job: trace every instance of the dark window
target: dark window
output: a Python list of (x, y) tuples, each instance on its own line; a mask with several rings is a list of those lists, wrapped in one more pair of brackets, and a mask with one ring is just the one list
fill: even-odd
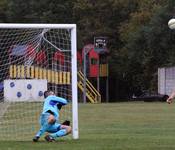
[(97, 59), (93, 58), (91, 58), (91, 63), (92, 65), (96, 65), (97, 63)]

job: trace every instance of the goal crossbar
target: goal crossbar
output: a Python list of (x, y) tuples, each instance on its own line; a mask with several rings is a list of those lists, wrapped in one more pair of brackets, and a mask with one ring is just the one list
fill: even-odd
[(24, 28), (23, 29), (31, 28), (36, 29), (41, 28), (56, 29), (75, 29), (76, 31), (76, 24), (23, 24), (7, 23), (0, 23), (0, 28), (9, 28), (14, 29), (12, 28), (20, 29)]

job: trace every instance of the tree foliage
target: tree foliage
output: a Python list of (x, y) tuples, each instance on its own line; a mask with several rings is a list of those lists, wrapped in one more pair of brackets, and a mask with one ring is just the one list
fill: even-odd
[(110, 49), (109, 61), (110, 65), (110, 78), (116, 78), (121, 81), (127, 83), (127, 85), (131, 91), (138, 88), (156, 91), (157, 83), (157, 71), (158, 67), (175, 65), (175, 37), (174, 32), (169, 29), (167, 25), (168, 20), (172, 18), (175, 12), (174, 10), (175, 0), (102, 0), (39, 0), (38, 1), (32, 0), (28, 1), (16, 0), (1, 0), (0, 5), (0, 21), (3, 22), (36, 23), (76, 23), (78, 28), (78, 48), (82, 48), (84, 44), (92, 43), (94, 36), (106, 36), (109, 40), (108, 48)]
[(132, 83), (131, 85), (141, 86), (144, 89), (148, 89), (156, 91), (157, 85), (157, 71), (158, 67), (165, 66), (172, 63), (169, 58), (172, 57), (172, 51), (174, 48), (174, 44), (169, 44), (174, 42), (171, 36), (170, 31), (167, 25), (168, 20), (172, 17), (170, 14), (174, 8), (170, 9), (170, 1), (166, 3), (165, 1), (140, 1), (139, 7), (137, 12), (130, 14), (130, 18), (120, 29), (121, 40), (125, 43), (121, 51), (126, 51), (126, 56), (128, 59), (128, 66), (124, 69), (127, 69), (123, 71), (128, 73), (127, 79)]

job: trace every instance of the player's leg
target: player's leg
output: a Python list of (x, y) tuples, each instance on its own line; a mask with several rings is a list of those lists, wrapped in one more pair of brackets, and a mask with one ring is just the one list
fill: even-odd
[[(55, 123), (51, 125), (50, 126), (47, 130), (47, 132), (53, 134), (51, 133), (55, 133), (59, 130), (60, 130), (61, 125), (57, 123)], [(50, 134), (48, 134), (45, 136), (45, 140), (49, 142), (55, 141), (54, 137), (50, 136)]]
[(46, 135), (45, 139), (50, 142), (54, 141), (57, 137), (60, 137), (70, 134), (72, 130), (71, 126), (63, 125), (61, 125), (56, 123), (53, 125), (52, 126), (48, 131), (48, 132), (52, 134)]
[(37, 142), (41, 136), (45, 133), (47, 128), (45, 127), (47, 126), (41, 126), (40, 130), (38, 131), (33, 139), (34, 142)]
[(66, 133), (67, 131), (66, 135), (70, 134), (72, 131), (72, 130), (71, 126), (63, 125), (61, 125), (61, 130), (66, 129)]
[(50, 134), (53, 138), (61, 137), (66, 135), (70, 134), (72, 129), (71, 130), (71, 126), (62, 125), (58, 128), (57, 132)]
[(46, 131), (49, 127), (49, 123), (51, 123), (49, 121), (53, 122), (51, 121), (53, 121), (52, 116), (50, 119), (50, 114), (46, 113), (44, 114), (42, 114), (40, 118), (40, 123), (41, 127), (39, 131), (38, 131), (33, 139), (34, 142), (37, 142), (39, 139)]

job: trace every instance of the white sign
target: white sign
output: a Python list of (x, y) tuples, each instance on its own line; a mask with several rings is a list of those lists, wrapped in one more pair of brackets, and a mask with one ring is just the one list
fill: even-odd
[(45, 93), (43, 92), (47, 90), (47, 80), (43, 80), (31, 79), (33, 80), (25, 79), (19, 79), (14, 80), (4, 80), (4, 95), (5, 101), (43, 101), (44, 97), (43, 94)]

